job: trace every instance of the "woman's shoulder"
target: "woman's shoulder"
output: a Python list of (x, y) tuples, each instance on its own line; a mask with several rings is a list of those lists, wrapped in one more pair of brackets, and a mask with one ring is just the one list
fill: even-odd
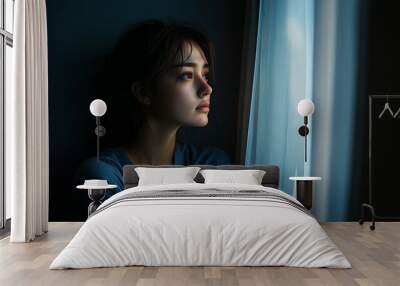
[(91, 157), (86, 159), (81, 162), (81, 166), (89, 168), (92, 167), (98, 167), (122, 169), (123, 166), (127, 163), (127, 159), (125, 153), (120, 149), (122, 148), (107, 148), (101, 152), (99, 156), (99, 160), (98, 161), (96, 157)]
[(113, 184), (122, 185), (122, 170), (126, 160), (124, 155), (119, 148), (109, 148), (102, 151), (99, 157), (98, 161), (96, 157), (91, 157), (84, 160), (80, 163), (75, 173), (74, 178), (75, 183), (80, 184), (86, 179), (106, 179), (109, 183)]
[(177, 154), (178, 159), (181, 159), (182, 162), (177, 163), (185, 165), (196, 164), (203, 164), (216, 165), (231, 164), (231, 161), (227, 153), (223, 150), (217, 147), (209, 145), (201, 145), (190, 143), (185, 143), (179, 142), (180, 148), (180, 153), (182, 154)]

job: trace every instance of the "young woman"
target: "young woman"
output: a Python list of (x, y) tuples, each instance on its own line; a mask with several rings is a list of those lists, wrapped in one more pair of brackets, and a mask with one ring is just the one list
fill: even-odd
[(123, 190), (122, 169), (125, 164), (145, 164), (156, 165), (173, 164), (177, 165), (206, 164), (218, 165), (231, 163), (225, 152), (214, 147), (200, 146), (180, 142), (175, 138), (179, 128), (184, 126), (203, 127), (208, 124), (208, 114), (212, 108), (211, 102), (212, 88), (212, 51), (209, 41), (204, 34), (190, 27), (167, 24), (160, 21), (150, 20), (139, 24), (130, 29), (122, 36), (115, 49), (111, 58), (107, 80), (112, 88), (105, 99), (108, 109), (106, 116), (110, 121), (104, 124), (107, 128), (107, 139), (112, 141), (115, 147), (104, 150), (101, 154), (99, 163), (93, 157), (82, 163), (76, 175), (76, 181), (79, 185), (86, 179), (106, 179), (109, 184), (116, 184), (118, 188), (107, 192), (106, 197)]

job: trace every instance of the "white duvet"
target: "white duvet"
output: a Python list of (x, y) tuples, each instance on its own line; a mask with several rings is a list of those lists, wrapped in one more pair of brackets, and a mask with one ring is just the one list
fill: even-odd
[(135, 192), (179, 190), (201, 190), (213, 188), (219, 191), (261, 190), (299, 204), (294, 198), (276, 189), (260, 186), (232, 184), (206, 184), (192, 183), (188, 184), (141, 186), (128, 189), (113, 196), (101, 205), (97, 214), (90, 217), (82, 226), (76, 235), (50, 265), (50, 269), (106, 267), (136, 265), (155, 266), (277, 266), (349, 268), (352, 266), (314, 218), (295, 207), (278, 201), (254, 198), (216, 197), (206, 197), (158, 198), (118, 201), (123, 197), (128, 197)]

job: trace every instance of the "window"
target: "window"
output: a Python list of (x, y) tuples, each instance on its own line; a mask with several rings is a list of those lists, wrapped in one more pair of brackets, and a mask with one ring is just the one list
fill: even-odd
[(13, 63), (12, 51), (13, 43), (14, 17), (14, 0), (0, 0), (0, 228), (4, 229), (7, 220), (9, 220), (11, 216), (10, 205), (11, 207), (10, 194), (5, 187), (4, 177), (5, 179), (4, 158), (5, 153), (4, 150), (5, 134), (4, 117), (5, 95), (11, 92), (11, 71)]

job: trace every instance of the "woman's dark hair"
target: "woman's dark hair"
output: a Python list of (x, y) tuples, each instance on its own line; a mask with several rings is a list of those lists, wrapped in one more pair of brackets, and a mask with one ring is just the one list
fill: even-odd
[(111, 146), (117, 146), (135, 143), (135, 136), (141, 131), (145, 118), (145, 106), (139, 102), (133, 93), (132, 86), (135, 82), (141, 92), (145, 93), (156, 91), (158, 79), (164, 74), (169, 71), (172, 67), (185, 61), (185, 44), (189, 44), (191, 49), (193, 41), (201, 48), (209, 65), (209, 81), (212, 85), (213, 75), (213, 53), (211, 42), (203, 33), (192, 27), (163, 22), (158, 20), (147, 20), (133, 26), (122, 35), (109, 58), (106, 64), (106, 76), (104, 80), (107, 82), (104, 97), (108, 107), (107, 113), (104, 119), (107, 130), (106, 145)]

